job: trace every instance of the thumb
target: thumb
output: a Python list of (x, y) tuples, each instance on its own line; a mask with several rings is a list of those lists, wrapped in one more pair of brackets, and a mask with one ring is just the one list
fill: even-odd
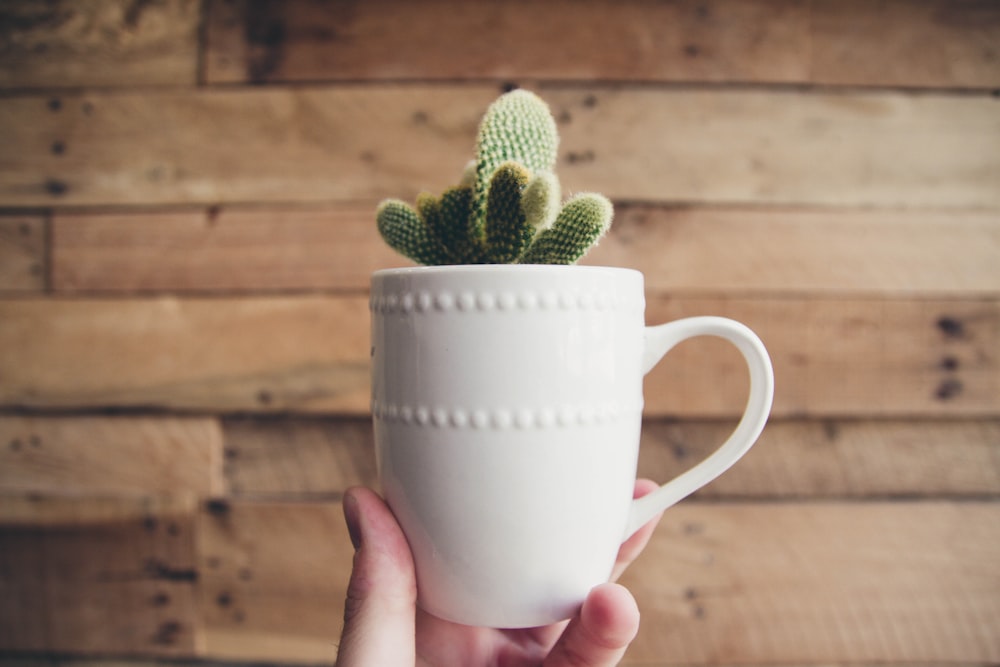
[(578, 614), (569, 624), (543, 664), (547, 667), (608, 667), (618, 664), (639, 628), (639, 612), (633, 597), (624, 587), (611, 583), (596, 586), (588, 596)]
[(369, 489), (358, 487), (347, 490), (344, 497), (343, 508), (349, 532), (356, 551), (345, 603), (344, 628), (341, 638), (337, 663), (338, 667), (360, 667), (415, 664), (415, 620), (416, 584), (412, 557), (406, 540), (393, 515), (382, 499)]

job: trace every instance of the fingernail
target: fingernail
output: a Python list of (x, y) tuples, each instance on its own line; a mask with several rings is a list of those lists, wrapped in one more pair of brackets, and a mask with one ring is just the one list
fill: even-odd
[(347, 492), (343, 499), (343, 509), (346, 523), (351, 541), (356, 552), (361, 547), (360, 507), (357, 499), (351, 492)]

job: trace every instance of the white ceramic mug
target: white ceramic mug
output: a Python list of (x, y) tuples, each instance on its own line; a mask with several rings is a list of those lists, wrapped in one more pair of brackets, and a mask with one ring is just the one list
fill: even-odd
[[(464, 624), (505, 628), (538, 626), (571, 617), (593, 587), (608, 580), (620, 544), (656, 514), (714, 479), (742, 456), (756, 440), (769, 414), (773, 392), (773, 373), (767, 353), (757, 336), (741, 323), (717, 317), (695, 317), (653, 327), (644, 326), (643, 274), (629, 269), (570, 266), (486, 265), (397, 269), (376, 272), (372, 278), (372, 404), (378, 466), (383, 493), (407, 536), (416, 563), (419, 605), (436, 616)], [(747, 408), (733, 435), (702, 463), (642, 499), (632, 500), (641, 425), (643, 376), (677, 342), (697, 335), (721, 336), (737, 346), (749, 365), (751, 384)]]

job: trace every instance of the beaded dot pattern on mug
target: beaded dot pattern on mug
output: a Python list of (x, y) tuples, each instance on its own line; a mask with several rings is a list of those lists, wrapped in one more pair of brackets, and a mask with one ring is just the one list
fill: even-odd
[(527, 291), (478, 292), (468, 291), (453, 292), (445, 291), (434, 293), (422, 290), (417, 292), (392, 293), (373, 295), (369, 302), (369, 308), (374, 312), (384, 314), (400, 313), (463, 312), (472, 312), (552, 310), (594, 310), (598, 311), (644, 309), (643, 298), (623, 298), (616, 294), (607, 292), (581, 292), (577, 293), (548, 291), (539, 292)]
[(504, 408), (452, 408), (403, 405), (373, 401), (371, 406), (372, 414), (376, 419), (418, 426), (486, 430), (566, 428), (570, 427), (598, 425), (613, 422), (623, 417), (641, 413), (643, 404), (623, 405), (617, 403), (595, 406), (568, 406), (512, 409)]

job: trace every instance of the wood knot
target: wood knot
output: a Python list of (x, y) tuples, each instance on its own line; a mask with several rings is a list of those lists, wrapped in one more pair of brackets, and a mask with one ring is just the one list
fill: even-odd
[(45, 181), (44, 186), (45, 191), (50, 195), (57, 197), (65, 195), (70, 189), (69, 185), (66, 181), (50, 178)]
[(964, 389), (963, 383), (959, 379), (950, 378), (942, 381), (939, 385), (935, 393), (935, 398), (943, 402), (952, 400), (960, 395)]
[(171, 645), (176, 644), (183, 630), (181, 623), (175, 620), (169, 620), (161, 623), (152, 639), (153, 643), (159, 645)]
[(228, 515), (231, 509), (231, 505), (227, 500), (219, 498), (206, 500), (205, 507), (206, 511), (211, 515), (219, 517)]
[(566, 154), (566, 159), (569, 164), (579, 164), (593, 162), (595, 159), (595, 154), (592, 150), (588, 149), (583, 151), (577, 152), (571, 151)]
[(953, 339), (965, 338), (966, 334), (965, 326), (963, 321), (955, 317), (944, 315), (939, 318), (936, 323), (937, 327), (946, 338)]

